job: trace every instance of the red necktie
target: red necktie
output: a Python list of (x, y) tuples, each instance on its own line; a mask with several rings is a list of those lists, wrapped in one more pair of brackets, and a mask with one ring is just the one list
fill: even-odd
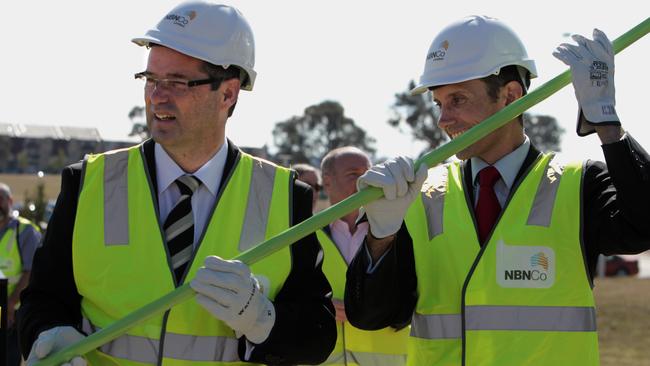
[(479, 179), (479, 189), (478, 200), (475, 211), (478, 224), (479, 238), (481, 245), (483, 245), (488, 235), (492, 229), (501, 210), (501, 208), (493, 188), (495, 183), (500, 179), (500, 175), (497, 169), (492, 166), (488, 166), (480, 171), (478, 175)]

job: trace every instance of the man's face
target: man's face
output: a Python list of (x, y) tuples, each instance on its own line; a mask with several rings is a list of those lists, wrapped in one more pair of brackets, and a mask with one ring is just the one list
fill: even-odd
[(3, 221), (9, 217), (10, 217), (12, 208), (12, 201), (11, 197), (7, 196), (4, 192), (0, 191), (0, 221)]
[[(168, 150), (211, 147), (219, 142), (217, 138), (224, 134), (228, 106), (224, 106), (224, 83), (218, 90), (213, 91), (210, 84), (196, 86), (188, 89), (185, 93), (179, 94), (161, 87), (145, 88), (145, 97), (147, 125), (153, 139)], [(165, 47), (156, 46), (151, 48), (146, 71), (152, 78), (163, 79), (195, 80), (210, 78), (201, 68), (203, 61), (185, 55)]]
[[(440, 118), (437, 125), (445, 131), (450, 138), (454, 139), (501, 109), (505, 106), (505, 98), (499, 98), (496, 102), (488, 95), (486, 84), (480, 80), (472, 80), (438, 87), (433, 92), (434, 102), (440, 107)], [(497, 130), (455, 155), (462, 160), (474, 157), (480, 157), (484, 160), (489, 162), (491, 155), (497, 150), (501, 140), (501, 128)]]
[(337, 203), (357, 192), (356, 183), (357, 179), (370, 168), (370, 161), (366, 156), (355, 153), (345, 153), (336, 157), (334, 162), (332, 171), (327, 173), (323, 172), (323, 185), (325, 190), (328, 195), (331, 204)]

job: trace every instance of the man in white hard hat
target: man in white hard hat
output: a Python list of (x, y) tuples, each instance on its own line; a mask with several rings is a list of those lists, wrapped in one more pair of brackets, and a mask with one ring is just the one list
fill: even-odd
[[(456, 155), (461, 160), (428, 171), (424, 166), (415, 171), (411, 159), (401, 157), (373, 167), (357, 181), (360, 187), (373, 186), (383, 188), (385, 198), (364, 206), (371, 229), (364, 248), (349, 266), (345, 299), (348, 318), (353, 325), (366, 329), (376, 329), (412, 317), (408, 365), (598, 365), (599, 359), (592, 285), (598, 254), (637, 253), (650, 249), (650, 227), (646, 224), (650, 202), (650, 157), (632, 137), (622, 130), (615, 108), (614, 81), (614, 56), (611, 44), (603, 32), (594, 29), (593, 40), (574, 35), (575, 44), (560, 44), (554, 55), (569, 66), (579, 107), (578, 134), (598, 133), (607, 164), (595, 161), (567, 163), (551, 153), (541, 153), (530, 143), (519, 116)], [(430, 91), (440, 110), (439, 126), (453, 139), (524, 95), (537, 70), (518, 37), (509, 27), (494, 18), (474, 16), (450, 24), (435, 37), (426, 56), (424, 73), (413, 93)]]
[(20, 328), (23, 351), (29, 365), (75, 343), (189, 282), (198, 295), (140, 324), (91, 353), (72, 358), (72, 365), (124, 365), (165, 364), (238, 365), (244, 362), (271, 364), (316, 364), (326, 359), (337, 338), (329, 285), (321, 269), (322, 253), (314, 234), (250, 266), (230, 259), (312, 215), (310, 187), (294, 179), (293, 172), (242, 152), (225, 135), (225, 123), (236, 105), (240, 89), (251, 91), (255, 83), (253, 34), (249, 25), (238, 9), (205, 1), (194, 1), (180, 4), (143, 36), (132, 41), (150, 49), (146, 70), (134, 75), (143, 82), (147, 123), (152, 139), (134, 147), (86, 157), (82, 163), (65, 168), (62, 177), (62, 189), (42, 248), (37, 252), (31, 282), (22, 299)]

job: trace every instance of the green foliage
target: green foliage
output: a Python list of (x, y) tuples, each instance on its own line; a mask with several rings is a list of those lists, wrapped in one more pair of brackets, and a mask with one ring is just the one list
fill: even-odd
[(128, 116), (132, 123), (132, 129), (128, 136), (137, 136), (143, 141), (149, 138), (150, 134), (146, 124), (145, 115), (145, 107), (141, 106), (134, 106), (129, 113)]
[(523, 116), (526, 135), (530, 138), (532, 144), (542, 151), (560, 151), (561, 138), (565, 130), (559, 126), (557, 121), (554, 117), (546, 115), (533, 115), (525, 112)]
[(45, 220), (45, 212), (47, 204), (47, 200), (45, 196), (45, 186), (43, 182), (38, 182), (35, 192), (25, 192), (24, 204), (19, 215), (28, 219), (42, 227)]
[(318, 166), (323, 156), (332, 149), (345, 146), (355, 146), (367, 152), (370, 156), (374, 156), (376, 150), (374, 146), (375, 139), (368, 136), (365, 130), (355, 124), (352, 118), (344, 116), (344, 108), (336, 101), (325, 101), (319, 104), (307, 107), (302, 116), (294, 116), (285, 121), (276, 123), (273, 131), (274, 143), (278, 150), (275, 156), (276, 160), (283, 163), (307, 163)]
[(437, 126), (438, 114), (438, 108), (435, 106), (429, 93), (414, 95), (410, 95), (410, 90), (415, 87), (415, 83), (411, 80), (406, 91), (395, 94), (395, 101), (391, 107), (394, 115), (387, 123), (403, 132), (410, 133), (414, 140), (418, 140), (426, 142), (428, 146), (424, 151), (429, 151), (434, 149), (448, 140), (446, 134)]

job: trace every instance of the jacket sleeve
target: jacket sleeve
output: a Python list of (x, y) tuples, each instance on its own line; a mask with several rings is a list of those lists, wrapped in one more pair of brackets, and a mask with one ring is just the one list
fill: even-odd
[(583, 197), (584, 233), (585, 250), (590, 273), (594, 275), (599, 254), (609, 255), (616, 254), (635, 254), (650, 249), (650, 225), (648, 225), (648, 211), (650, 207), (650, 156), (629, 134), (620, 141), (602, 146), (606, 162), (588, 161), (585, 170)]
[[(314, 234), (311, 234), (291, 245), (292, 267), (288, 277), (274, 301), (276, 320), (273, 328), (267, 340), (261, 344), (255, 345), (248, 361), (273, 365), (296, 364), (319, 364), (325, 361), (333, 349), (337, 335), (333, 304), (331, 300), (331, 288), (322, 270), (322, 250)], [(294, 185), (293, 206), (293, 225), (311, 217), (312, 191), (303, 183), (297, 181)], [(244, 359), (245, 343), (240, 340), (239, 347), (240, 358)]]
[(76, 213), (81, 171), (81, 164), (76, 164), (70, 167), (65, 168), (62, 174), (62, 186), (41, 247), (35, 253), (31, 275), (28, 287), (21, 294), (21, 306), (18, 311), (18, 322), (19, 342), (23, 356), (27, 358), (33, 343), (41, 332), (56, 326), (67, 325), (75, 327), (80, 330), (81, 319), (80, 304), (81, 297), (78, 293), (74, 280), (72, 266), (72, 237), (74, 220)]
[(417, 301), (417, 283), (412, 241), (405, 225), (402, 225), (391, 247), (369, 274), (370, 260), (365, 245), (358, 252), (348, 268), (344, 300), (347, 317), (351, 324), (360, 329), (375, 330), (390, 326), (399, 330), (409, 324)]

